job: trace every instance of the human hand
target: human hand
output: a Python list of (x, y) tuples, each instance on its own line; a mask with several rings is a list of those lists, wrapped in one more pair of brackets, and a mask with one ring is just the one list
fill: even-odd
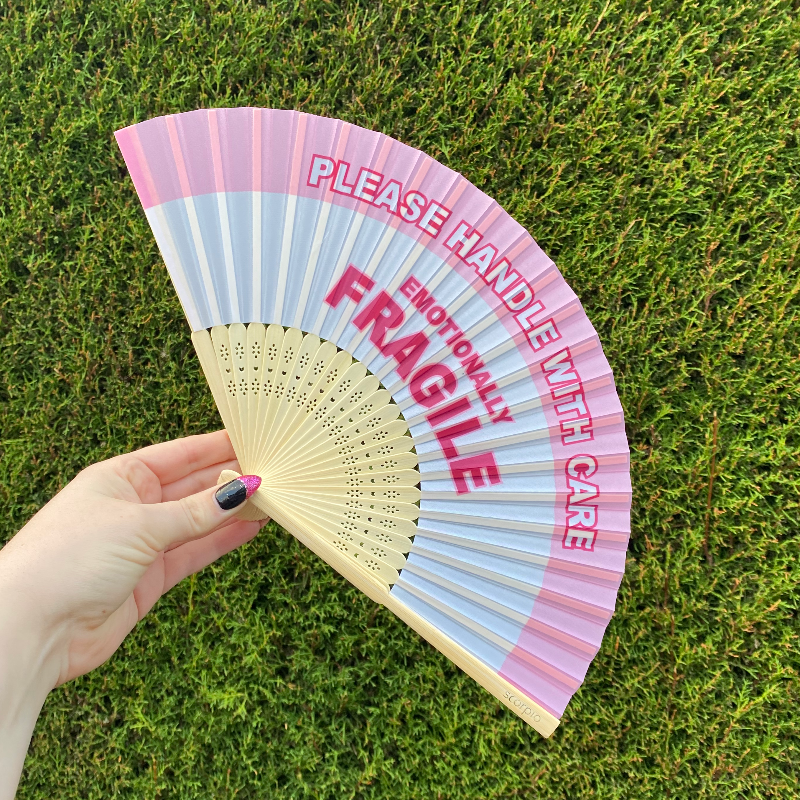
[[(254, 537), (263, 523), (236, 520), (236, 510), (257, 485), (259, 479), (246, 480), (246, 493), (237, 481), (225, 491), (241, 502), (224, 511), (214, 496), (221, 490), (214, 485), (221, 471), (238, 467), (227, 432), (220, 431), (147, 447), (88, 467), (42, 508), (0, 552), (0, 740), (0, 775), (9, 767), (5, 736), (20, 738), (19, 728), (30, 727), (18, 760), (20, 770), (33, 724), (47, 693), (51, 688), (93, 669), (107, 660), (157, 600), (178, 582)], [(0, 798), (4, 798), (4, 779), (0, 776)]]

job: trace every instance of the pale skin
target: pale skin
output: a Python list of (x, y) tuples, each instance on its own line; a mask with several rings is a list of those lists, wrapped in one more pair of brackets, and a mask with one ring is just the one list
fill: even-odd
[(148, 447), (89, 466), (39, 511), (0, 552), (0, 800), (13, 800), (34, 725), (47, 695), (55, 687), (102, 665), (164, 593), (186, 578), (254, 537), (263, 523), (236, 520), (236, 509), (222, 511), (214, 499), (217, 479), (223, 469), (239, 469), (225, 430)]

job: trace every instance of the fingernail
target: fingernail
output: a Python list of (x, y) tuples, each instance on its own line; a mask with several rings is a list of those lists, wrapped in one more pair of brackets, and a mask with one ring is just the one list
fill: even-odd
[(238, 507), (248, 499), (259, 487), (261, 483), (261, 477), (254, 475), (243, 475), (221, 486), (216, 492), (214, 496), (217, 503), (222, 510), (229, 510)]

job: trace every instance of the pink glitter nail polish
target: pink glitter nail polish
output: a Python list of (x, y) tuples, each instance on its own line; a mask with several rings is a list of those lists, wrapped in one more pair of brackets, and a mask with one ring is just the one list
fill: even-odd
[(238, 478), (246, 486), (247, 498), (251, 497), (258, 489), (262, 481), (260, 477), (256, 475), (243, 475)]

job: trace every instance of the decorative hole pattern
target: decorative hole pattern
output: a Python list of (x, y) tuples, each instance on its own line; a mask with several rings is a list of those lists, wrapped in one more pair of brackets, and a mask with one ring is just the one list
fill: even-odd
[[(257, 426), (243, 455), (260, 465), (276, 465), (269, 479), (297, 512), (297, 527), (324, 541), (350, 563), (390, 585), (404, 565), (416, 528), (419, 475), (411, 438), (399, 412), (375, 377), (329, 344), (322, 344), (317, 337), (273, 326), (245, 329), (238, 325), (212, 332), (221, 381), (216, 385), (228, 396), (223, 417), (233, 440)], [(249, 468), (246, 459), (236, 450), (243, 471)], [(257, 402), (259, 396), (273, 402)], [(224, 416), (232, 413), (233, 422)]]

